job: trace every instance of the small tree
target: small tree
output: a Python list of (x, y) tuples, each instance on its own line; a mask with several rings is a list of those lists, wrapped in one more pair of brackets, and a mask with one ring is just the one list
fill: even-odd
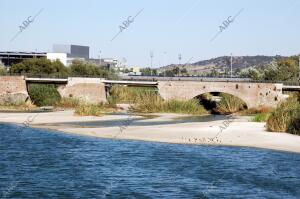
[(6, 75), (7, 73), (7, 72), (4, 66), (0, 65), (0, 75)]
[(38, 75), (57, 76), (68, 76), (69, 72), (68, 68), (65, 67), (59, 60), (53, 61), (51, 61), (45, 58), (33, 58), (35, 59), (31, 59), (25, 60), (20, 63), (12, 65), (10, 72), (16, 74), (23, 74)]
[(110, 70), (104, 67), (100, 67), (96, 65), (87, 63), (77, 60), (75, 60), (70, 67), (71, 73), (72, 75), (79, 76), (92, 76), (106, 78), (117, 78), (117, 76), (114, 72), (113, 70)]

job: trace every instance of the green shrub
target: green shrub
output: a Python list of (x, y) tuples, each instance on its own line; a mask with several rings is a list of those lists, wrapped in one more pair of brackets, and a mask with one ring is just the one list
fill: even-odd
[(215, 109), (216, 112), (223, 114), (229, 114), (237, 112), (245, 109), (246, 108), (246, 104), (240, 99), (232, 95), (224, 93), (222, 93), (221, 92), (220, 97), (222, 97), (221, 101), (217, 103), (217, 105)]
[(7, 72), (4, 66), (0, 65), (0, 75), (6, 75), (7, 73)]
[(75, 108), (81, 104), (81, 101), (79, 99), (73, 98), (61, 98), (59, 102), (59, 103), (56, 104), (57, 107), (68, 108)]
[(84, 103), (79, 105), (75, 108), (75, 114), (79, 115), (80, 116), (100, 116), (104, 114), (109, 112), (113, 112), (115, 111), (115, 107), (113, 107), (109, 104), (100, 103), (96, 105), (94, 104), (88, 104)]
[(248, 116), (250, 116), (263, 114), (267, 114), (270, 113), (276, 109), (270, 107), (260, 106), (262, 107), (254, 108), (246, 109), (238, 113), (241, 115)]
[(267, 127), (269, 131), (278, 132), (285, 132), (289, 131), (290, 132), (294, 132), (298, 129), (298, 124), (294, 123), (300, 120), (298, 120), (300, 113), (300, 104), (297, 98), (298, 97), (293, 96), (289, 98), (288, 99), (288, 100), (280, 104), (275, 111), (272, 112), (267, 122)]
[(35, 58), (31, 59), (25, 60), (17, 64), (13, 64), (11, 68), (10, 67), (10, 72), (14, 74), (26, 74), (38, 76), (41, 75), (41, 76), (54, 77), (58, 76), (62, 77), (66, 77), (70, 74), (69, 68), (65, 67), (59, 60), (53, 61), (49, 60), (45, 58)]
[(300, 114), (298, 114), (297, 118), (292, 119), (291, 123), (290, 124), (287, 132), (293, 134), (300, 135)]
[(79, 60), (74, 60), (71, 66), (69, 67), (71, 72), (71, 75), (80, 76), (90, 76), (106, 78), (112, 79), (116, 79), (118, 78), (116, 74), (115, 74), (113, 70), (110, 70), (105, 67), (101, 66), (97, 66), (97, 65), (84, 62), (83, 62)]
[(80, 116), (98, 116), (103, 115), (103, 107), (101, 106), (91, 104), (87, 105), (89, 104), (82, 104), (78, 106), (75, 109), (75, 114), (76, 114)]
[(260, 113), (256, 115), (255, 115), (253, 119), (251, 120), (254, 122), (266, 122), (270, 116), (272, 114), (270, 113)]
[(28, 92), (31, 99), (34, 103), (35, 105), (40, 106), (51, 106), (55, 105), (59, 102), (61, 98), (60, 95), (57, 90), (55, 85), (47, 84), (29, 84), (28, 87)]

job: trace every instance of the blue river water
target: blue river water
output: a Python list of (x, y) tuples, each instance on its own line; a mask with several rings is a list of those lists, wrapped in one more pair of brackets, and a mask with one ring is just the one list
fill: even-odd
[(25, 128), (21, 131), (14, 125), (2, 125), (0, 127), (0, 173), (0, 198), (128, 198), (286, 198), (300, 198), (300, 154), (250, 148), (166, 144), (147, 142), (103, 139), (66, 134), (57, 132), (37, 129)]

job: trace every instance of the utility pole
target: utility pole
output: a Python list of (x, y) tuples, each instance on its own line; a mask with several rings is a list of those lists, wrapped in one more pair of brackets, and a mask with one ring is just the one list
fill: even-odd
[(178, 72), (178, 76), (180, 76), (180, 68), (182, 56), (181, 54), (178, 55), (179, 63)]
[(299, 63), (298, 61), (299, 69), (299, 85), (300, 83), (300, 53), (299, 56)]
[(99, 54), (99, 66), (101, 66), (101, 55), (102, 51), (100, 49)]
[(233, 61), (232, 52), (231, 55), (231, 63), (230, 76), (232, 79), (232, 65)]
[[(162, 64), (164, 67), (164, 61), (166, 52), (163, 52), (163, 64)], [(166, 77), (166, 70), (164, 70), (164, 77)]]
[(154, 55), (152, 51), (150, 51), (150, 58), (151, 60), (150, 73), (152, 77), (152, 71), (153, 63), (153, 59)]

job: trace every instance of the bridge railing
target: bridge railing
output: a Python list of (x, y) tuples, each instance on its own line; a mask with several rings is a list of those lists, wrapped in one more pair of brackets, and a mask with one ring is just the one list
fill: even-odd
[(281, 83), (285, 85), (293, 85), (297, 86), (300, 85), (300, 80), (299, 82), (285, 81), (264, 80), (254, 80), (249, 78), (237, 77), (239, 76), (233, 77), (226, 77), (222, 76), (218, 77), (202, 76), (183, 76), (177, 77), (179, 76), (173, 77), (172, 77), (152, 76), (129, 76), (121, 78), (124, 80), (144, 81), (146, 80), (153, 81), (200, 81), (219, 82), (243, 82), (262, 83)]
[(65, 79), (70, 77), (74, 77), (91, 78), (104, 78), (103, 76), (97, 75), (69, 75), (53, 74), (34, 74), (20, 73), (22, 74), (18, 73), (10, 73), (1, 75), (0, 76), (25, 76), (27, 78), (48, 78)]
[[(284, 81), (261, 80), (253, 80), (249, 78), (237, 77), (239, 76), (231, 77), (226, 77), (222, 76), (218, 77), (202, 76), (178, 76), (174, 77), (152, 76), (121, 76), (123, 77), (113, 78), (107, 78), (109, 80), (123, 80), (144, 81), (199, 81), (220, 82), (243, 82), (264, 83), (281, 83), (285, 85), (295, 86), (299, 86), (300, 82)], [(9, 73), (1, 76), (20, 76), (20, 75), (24, 76), (28, 78), (48, 78), (65, 79), (69, 77), (95, 78), (106, 78), (104, 77), (100, 75), (72, 75), (50, 74), (40, 74), (14, 73)]]

